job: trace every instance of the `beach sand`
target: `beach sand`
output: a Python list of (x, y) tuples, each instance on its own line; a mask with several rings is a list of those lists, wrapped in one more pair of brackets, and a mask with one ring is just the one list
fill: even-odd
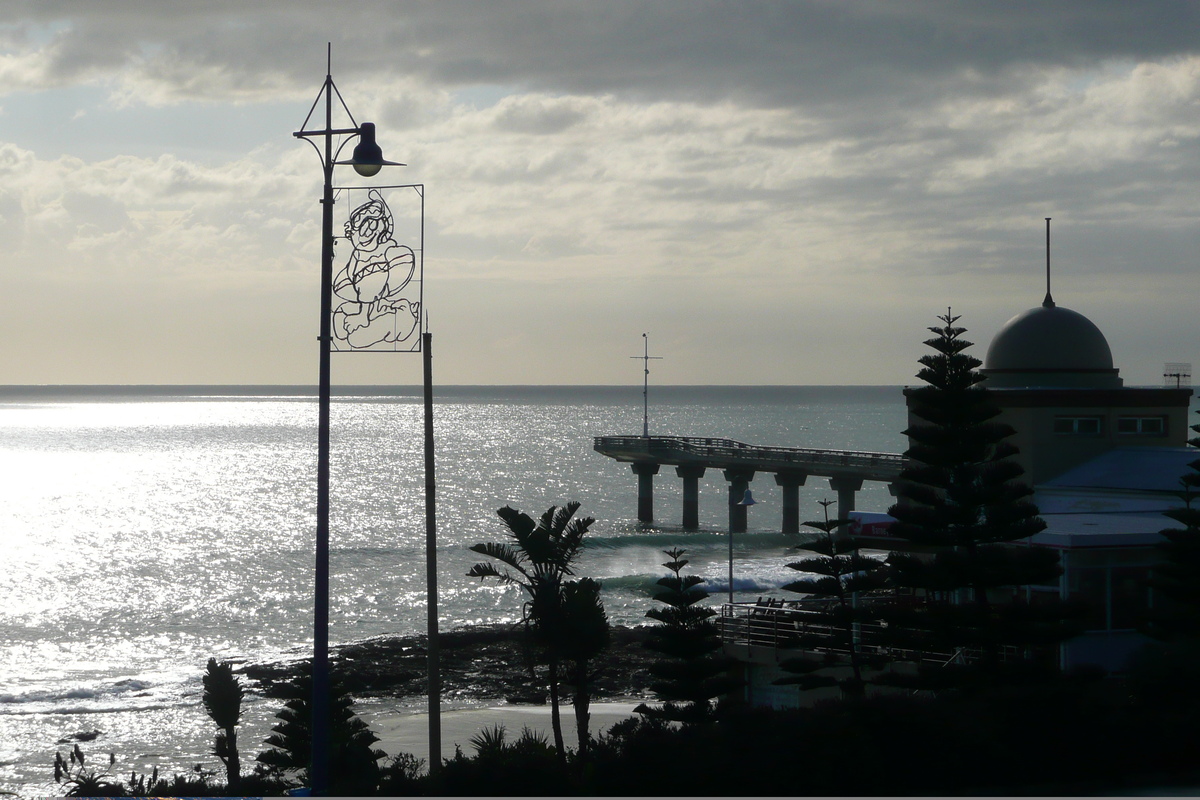
[[(453, 757), (457, 743), (466, 755), (473, 756), (475, 752), (469, 741), (473, 736), (498, 724), (505, 727), (508, 742), (516, 741), (525, 726), (543, 734), (552, 742), (550, 706), (514, 705), (499, 704), (486, 707), (445, 710), (441, 713), (441, 732), (442, 754), (445, 759)], [(425, 713), (382, 713), (362, 716), (380, 740), (375, 746), (392, 756), (407, 751), (428, 763), (429, 745), (429, 715)], [(605, 731), (614, 724), (635, 715), (636, 702), (604, 702), (592, 704), (590, 728), (593, 736)], [(578, 741), (572, 706), (568, 703), (560, 708), (564, 738), (567, 747), (573, 749)]]

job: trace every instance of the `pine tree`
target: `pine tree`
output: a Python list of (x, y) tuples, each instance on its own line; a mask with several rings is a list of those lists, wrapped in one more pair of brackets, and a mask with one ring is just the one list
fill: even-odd
[[(336, 795), (362, 796), (375, 793), (381, 776), (379, 760), (386, 757), (386, 753), (371, 746), (379, 740), (365, 723), (353, 713), (353, 701), (335, 672), (331, 677), (330, 792)], [(289, 699), (277, 714), (278, 722), (265, 742), (271, 748), (257, 755), (256, 760), (264, 766), (268, 774), (274, 777), (295, 775), (307, 785), (312, 746), (312, 686), (311, 663), (306, 663), (304, 673), (292, 684)]]
[(959, 318), (948, 311), (925, 344), (936, 352), (922, 356), (918, 377), (928, 385), (908, 390), (911, 416), (917, 419), (905, 432), (911, 445), (905, 454), (912, 464), (903, 470), (895, 488), (900, 501), (888, 511), (898, 521), (891, 526), (891, 535), (910, 544), (909, 552), (893, 552), (888, 558), (893, 583), (923, 598), (923, 602), (890, 611), (891, 629), (902, 647), (912, 650), (955, 655), (954, 662), (936, 670), (923, 669), (920, 686), (963, 685), (977, 676), (993, 683), (1003, 674), (1015, 674), (1021, 657), (1039, 646), (1056, 643), (1074, 632), (1061, 605), (1029, 605), (1019, 587), (1056, 582), (1061, 571), (1055, 551), (1026, 545), (1028, 538), (1046, 528), (1030, 498), (1033, 489), (1019, 480), (1024, 469), (1010, 457), (1018, 451), (1007, 439), (1016, 431), (995, 419), (1000, 412), (981, 385), (980, 361), (964, 352), (973, 344), (962, 338), (965, 329), (954, 325)]
[[(1183, 506), (1166, 511), (1164, 514), (1185, 527), (1159, 531), (1164, 540), (1158, 547), (1164, 559), (1152, 569), (1151, 586), (1165, 602), (1156, 612), (1146, 632), (1158, 639), (1200, 638), (1200, 458), (1188, 464), (1191, 471), (1180, 478), (1181, 489), (1178, 495), (1183, 502)], [(1189, 445), (1200, 449), (1200, 436), (1189, 439)], [(1190, 429), (1200, 435), (1200, 424), (1192, 425)]]
[[(840, 532), (853, 521), (843, 518), (830, 520), (828, 508), (834, 501), (820, 500), (824, 513), (824, 520), (804, 522), (804, 526), (816, 530), (818, 535), (794, 548), (816, 554), (786, 565), (807, 576), (783, 586), (785, 590), (805, 594), (816, 600), (826, 600), (820, 607), (813, 602), (804, 618), (806, 625), (797, 635), (794, 645), (809, 652), (806, 657), (788, 659), (779, 665), (794, 675), (774, 681), (779, 685), (795, 684), (804, 689), (838, 685), (846, 698), (859, 698), (865, 693), (864, 670), (870, 661), (863, 652), (856, 629), (863, 621), (875, 618), (870, 609), (862, 607), (859, 595), (876, 592), (886, 584), (886, 562), (861, 555), (859, 540)], [(820, 672), (830, 667), (844, 667), (848, 665), (851, 674), (841, 679)]]
[(675, 548), (663, 552), (671, 559), (663, 564), (672, 574), (656, 581), (662, 588), (653, 598), (666, 607), (647, 610), (646, 616), (660, 623), (649, 628), (650, 638), (645, 645), (666, 657), (649, 668), (656, 680), (650, 687), (663, 702), (661, 706), (638, 705), (635, 711), (648, 717), (694, 724), (711, 720), (715, 714), (714, 699), (740, 688), (743, 682), (729, 674), (734, 661), (718, 654), (722, 647), (718, 628), (712, 619), (717, 613), (711, 606), (701, 604), (709, 595), (701, 586), (706, 580), (701, 576), (681, 574), (688, 563), (683, 549)]

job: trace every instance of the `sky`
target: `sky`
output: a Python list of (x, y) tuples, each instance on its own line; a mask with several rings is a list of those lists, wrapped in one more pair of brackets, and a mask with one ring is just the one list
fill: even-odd
[[(1040, 303), (1045, 291), (1046, 217), (1052, 217), (1052, 292), (1058, 304), (1087, 315), (1105, 334), (1127, 385), (1161, 385), (1164, 362), (1200, 362), (1200, 226), (1200, 5), (1190, 0), (906, 1), (499, 0), (414, 2), (6, 0), (0, 8), (0, 382), (10, 384), (316, 384), (318, 355), (321, 168), (313, 149), (294, 137), (321, 89), (331, 44), (333, 78), (355, 121), (375, 121), (385, 158), (403, 163), (372, 180), (425, 185), (424, 297), (433, 339), (434, 381), (443, 384), (641, 384), (643, 333), (648, 333), (653, 384), (912, 384), (934, 318), (952, 307), (979, 357), (1005, 320)], [(419, 384), (420, 357), (406, 354), (338, 354), (333, 363), (334, 384)], [(339, 166), (338, 185), (363, 182)]]

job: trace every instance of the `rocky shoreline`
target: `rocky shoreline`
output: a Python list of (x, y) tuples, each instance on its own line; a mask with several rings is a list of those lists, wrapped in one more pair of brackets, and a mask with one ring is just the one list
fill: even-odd
[[(439, 635), (442, 700), (503, 700), (510, 703), (543, 704), (548, 700), (544, 681), (533, 676), (521, 625), (487, 625), (443, 632)], [(427, 636), (382, 637), (338, 647), (331, 652), (332, 669), (340, 675), (352, 697), (424, 697), (427, 693)], [(659, 656), (644, 646), (648, 636), (646, 627), (612, 627), (609, 650), (595, 663), (599, 672), (593, 688), (593, 700), (651, 698), (649, 667)], [(299, 673), (299, 662), (242, 665), (236, 672), (254, 682), (253, 689), (269, 697), (280, 697)], [(563, 697), (571, 696), (567, 686)]]

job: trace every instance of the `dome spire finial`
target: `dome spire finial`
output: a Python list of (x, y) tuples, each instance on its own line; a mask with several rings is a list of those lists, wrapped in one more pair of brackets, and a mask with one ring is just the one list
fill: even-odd
[(1046, 294), (1043, 303), (1043, 307), (1051, 308), (1056, 307), (1051, 294), (1050, 252), (1050, 226), (1051, 218), (1045, 218), (1046, 224)]

